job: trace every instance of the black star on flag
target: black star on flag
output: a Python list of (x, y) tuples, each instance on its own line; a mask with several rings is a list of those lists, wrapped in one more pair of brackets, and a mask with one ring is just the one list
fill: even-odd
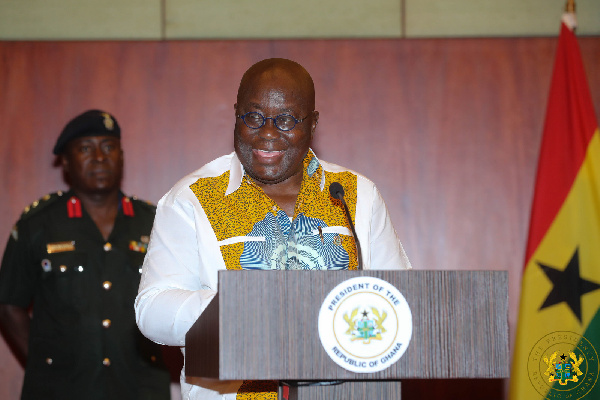
[(600, 288), (600, 284), (581, 278), (579, 264), (578, 250), (577, 248), (564, 270), (559, 270), (550, 266), (537, 262), (541, 268), (553, 285), (552, 289), (539, 310), (564, 302), (566, 302), (581, 324), (581, 297), (585, 294)]

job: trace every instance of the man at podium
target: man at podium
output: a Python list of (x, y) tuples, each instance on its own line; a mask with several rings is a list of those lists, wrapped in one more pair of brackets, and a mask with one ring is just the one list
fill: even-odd
[[(300, 64), (286, 59), (266, 59), (251, 66), (242, 77), (235, 106), (234, 152), (216, 159), (180, 180), (159, 202), (135, 308), (139, 328), (150, 339), (170, 346), (185, 346), (185, 335), (214, 296), (217, 289), (217, 271), (227, 269), (284, 270), (288, 269), (321, 270), (410, 268), (410, 264), (393, 227), (385, 205), (374, 183), (358, 173), (318, 159), (310, 147), (320, 114), (315, 110), (315, 92), (312, 78)], [(182, 371), (182, 395), (184, 399), (276, 399), (277, 383), (238, 380), (230, 382), (207, 380), (187, 384)], [(330, 187), (333, 182), (340, 184), (343, 197), (333, 196)], [(354, 227), (349, 223), (342, 198), (355, 225), (356, 241), (353, 236)]]

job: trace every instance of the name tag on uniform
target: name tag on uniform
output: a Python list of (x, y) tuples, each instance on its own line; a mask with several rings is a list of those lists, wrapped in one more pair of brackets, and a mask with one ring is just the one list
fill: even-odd
[(63, 241), (65, 242), (60, 242), (48, 243), (47, 246), (47, 252), (48, 254), (64, 252), (70, 251), (74, 251), (75, 249), (75, 241)]

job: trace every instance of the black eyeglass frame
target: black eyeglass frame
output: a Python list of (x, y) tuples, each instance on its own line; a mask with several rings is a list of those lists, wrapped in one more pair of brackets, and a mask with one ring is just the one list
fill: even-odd
[[(300, 119), (295, 118), (293, 115), (287, 114), (280, 114), (274, 117), (267, 117), (259, 112), (248, 112), (242, 115), (236, 114), (236, 117), (241, 119), (248, 128), (253, 129), (260, 129), (265, 125), (267, 120), (271, 119), (273, 122), (276, 128), (280, 130), (285, 132), (293, 130), (297, 124), (302, 123), (310, 114)], [(277, 124), (276, 120), (283, 116), (290, 117), (296, 122), (291, 128), (287, 129), (283, 129)], [(259, 116), (263, 118), (263, 122), (257, 127), (252, 127), (247, 124), (245, 119), (249, 114), (254, 114)]]

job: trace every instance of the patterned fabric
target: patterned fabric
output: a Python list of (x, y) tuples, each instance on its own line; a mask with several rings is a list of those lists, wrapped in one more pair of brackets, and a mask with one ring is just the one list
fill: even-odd
[(236, 400), (277, 400), (278, 396), (278, 381), (244, 381), (238, 392), (236, 396)]
[[(139, 291), (135, 304), (138, 326), (146, 336), (159, 343), (174, 346), (185, 346), (185, 335), (218, 291), (218, 272), (227, 269), (261, 269), (265, 270), (293, 268), (336, 269), (345, 268), (354, 269), (357, 265), (355, 245), (341, 203), (329, 196), (329, 185), (336, 180), (345, 187), (345, 198), (362, 245), (363, 265), (365, 269), (391, 270), (412, 268), (395, 231), (384, 202), (374, 183), (367, 178), (346, 168), (320, 160), (310, 151), (304, 162), (304, 177), (291, 220), (252, 180), (244, 176), (243, 167), (234, 152), (216, 159), (179, 180), (159, 202), (145, 259)], [(225, 381), (197, 378), (192, 385), (182, 373), (182, 395), (185, 400), (234, 400), (243, 381)], [(244, 396), (274, 396), (273, 391), (259, 392), (247, 389)]]
[[(294, 215), (291, 221), (287, 214), (254, 183), (251, 178), (245, 175), (239, 188), (229, 195), (225, 195), (229, 182), (230, 171), (216, 177), (201, 178), (190, 187), (200, 202), (221, 245), (221, 251), (228, 269), (248, 269), (271, 270), (291, 269), (314, 270), (327, 270), (356, 269), (357, 263), (354, 240), (348, 227), (341, 200), (331, 198), (328, 188), (330, 183), (338, 180), (346, 190), (345, 198), (354, 221), (356, 206), (356, 176), (347, 171), (338, 173), (325, 173), (313, 153), (309, 151), (304, 160), (303, 179), (300, 192), (297, 198)], [(245, 381), (235, 399), (277, 399), (277, 382), (273, 390), (271, 381)]]
[(324, 172), (313, 152), (309, 151), (304, 160), (304, 177), (292, 220), (246, 174), (239, 188), (229, 195), (225, 195), (229, 182), (229, 170), (218, 177), (201, 178), (189, 187), (200, 202), (220, 243), (222, 255), (228, 269), (250, 269), (273, 270), (287, 269), (324, 270), (355, 269), (357, 264), (355, 243), (348, 226), (341, 201), (330, 196), (328, 188), (333, 181), (339, 181), (345, 188), (345, 198), (354, 221), (356, 206), (356, 176), (347, 171), (337, 173)]

